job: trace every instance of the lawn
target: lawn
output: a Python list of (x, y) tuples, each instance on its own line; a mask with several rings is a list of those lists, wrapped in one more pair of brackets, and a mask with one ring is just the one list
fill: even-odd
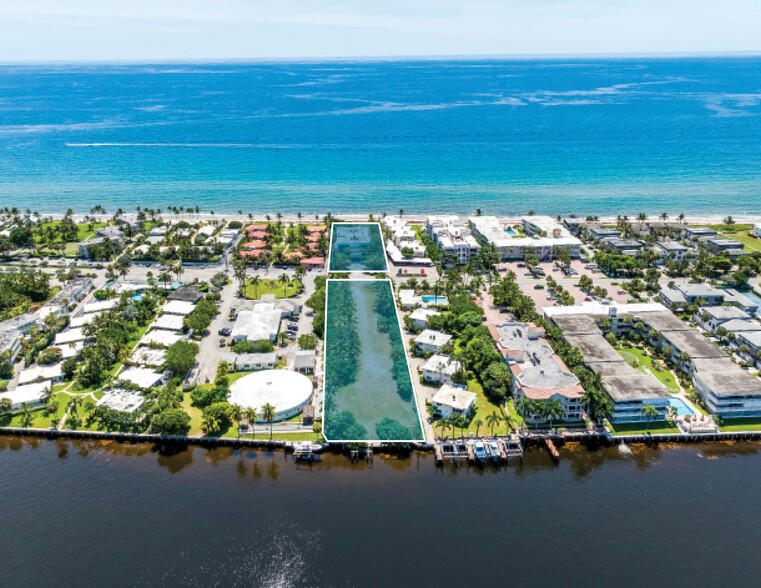
[(719, 429), (722, 432), (734, 432), (757, 431), (761, 431), (761, 418), (738, 418), (736, 419), (722, 419)]
[(656, 370), (652, 365), (653, 358), (645, 354), (643, 350), (638, 347), (633, 346), (624, 348), (616, 348), (620, 355), (629, 363), (635, 358), (638, 364), (638, 368), (641, 372), (654, 377), (658, 379), (670, 392), (674, 393), (679, 391), (679, 387), (673, 374), (666, 369)]
[(705, 226), (717, 231), (720, 238), (729, 238), (734, 239), (743, 243), (746, 250), (750, 252), (757, 251), (761, 251), (761, 239), (754, 237), (751, 233), (754, 227), (750, 224), (736, 224), (732, 227), (728, 227), (723, 224), (714, 224), (712, 225), (699, 225)]
[[(32, 419), (29, 427), (34, 428), (48, 428), (54, 423), (53, 415), (47, 413), (44, 407), (31, 411)], [(58, 401), (59, 406), (55, 416), (55, 424), (59, 422), (66, 410), (66, 407), (71, 397), (67, 394), (63, 393), (52, 394)], [(19, 412), (12, 415), (3, 415), (0, 419), (0, 426), (14, 427), (23, 428), (22, 416)]]
[(649, 428), (645, 422), (618, 424), (609, 423), (609, 426), (614, 435), (651, 434), (668, 434), (681, 433), (676, 425), (670, 421), (651, 421)]
[[(90, 238), (95, 235), (95, 230), (107, 226), (108, 223), (102, 222), (92, 223), (92, 229), (90, 229), (90, 225), (86, 223), (78, 224), (78, 228), (77, 241), (83, 241)], [(60, 221), (54, 221), (46, 223), (42, 223), (42, 227), (57, 227), (60, 223)], [(35, 239), (39, 242), (39, 238), (35, 235)]]
[(262, 280), (256, 287), (249, 282), (246, 287), (245, 297), (248, 299), (259, 299), (266, 294), (274, 294), (277, 299), (294, 296), (298, 293), (299, 285), (292, 283), (287, 286), (284, 293), (283, 285), (276, 280)]
[[(475, 379), (468, 380), (468, 390), (477, 394), (477, 399), (474, 414), (468, 427), (464, 429), (464, 435), (467, 436), (472, 432), (475, 436), (478, 428), (474, 424), (476, 420), (481, 420), (483, 424), (478, 432), (479, 435), (491, 435), (491, 428), (487, 423), (487, 416), (493, 413), (497, 413), (502, 417), (506, 416), (504, 408), (495, 404), (485, 395), (481, 386)], [(433, 421), (434, 433), (438, 436), (452, 436), (451, 428), (443, 431), (439, 425), (439, 418)], [(499, 435), (506, 435), (511, 431), (503, 421), (494, 427), (494, 434)], [(458, 427), (454, 434), (459, 437), (461, 431)]]

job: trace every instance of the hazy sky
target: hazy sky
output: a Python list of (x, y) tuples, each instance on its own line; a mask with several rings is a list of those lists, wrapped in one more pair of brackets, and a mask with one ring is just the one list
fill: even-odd
[(37, 60), (187, 59), (357, 56), (544, 54), (751, 51), (761, 50), (761, 0), (352, 0), (0, 0), (0, 61)]

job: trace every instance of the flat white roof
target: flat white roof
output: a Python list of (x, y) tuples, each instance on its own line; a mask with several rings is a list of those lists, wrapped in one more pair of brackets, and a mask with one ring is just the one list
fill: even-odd
[(72, 328), (78, 328), (90, 323), (95, 318), (95, 314), (92, 313), (88, 314), (83, 314), (79, 316), (70, 319), (68, 327)]
[(195, 304), (186, 301), (176, 300), (171, 300), (164, 305), (160, 310), (164, 313), (182, 315), (186, 315), (191, 313), (195, 308)]
[(116, 379), (129, 382), (143, 389), (147, 389), (152, 387), (158, 383), (163, 375), (151, 369), (139, 367), (131, 367), (126, 369), (118, 375)]
[[(241, 311), (238, 315), (232, 329), (231, 335), (235, 339), (245, 338), (249, 341), (269, 340), (273, 340), (277, 335), (282, 317), (282, 311), (274, 309), (264, 310), (257, 309), (250, 311)], [(257, 306), (267, 306), (266, 304)]]
[(312, 396), (312, 383), (310, 379), (298, 372), (287, 370), (265, 370), (247, 375), (233, 382), (230, 389), (229, 402), (245, 408), (255, 408), (258, 412), (261, 420), (261, 408), (268, 403), (275, 408), (276, 413), (281, 414), (297, 409), (307, 404)]
[(118, 388), (114, 388), (106, 391), (102, 397), (96, 402), (96, 406), (104, 406), (113, 410), (124, 412), (134, 412), (140, 408), (144, 403), (145, 399), (139, 392)]
[(84, 347), (84, 342), (79, 341), (74, 343), (68, 343), (61, 345), (56, 346), (61, 350), (63, 359), (67, 359), (73, 357), (79, 353)]
[(475, 403), (477, 399), (477, 395), (464, 389), (447, 384), (445, 384), (434, 395), (430, 401), (434, 404), (445, 405), (459, 411), (468, 411)]
[(620, 304), (613, 303), (607, 304), (603, 304), (599, 302), (585, 302), (580, 305), (572, 306), (561, 306), (543, 307), (542, 309), (545, 315), (549, 317), (564, 315), (574, 315), (583, 314), (599, 316), (608, 316), (611, 309), (615, 309), (616, 313), (624, 315), (632, 313), (651, 312), (670, 312), (666, 307), (659, 303), (642, 303)]
[(64, 344), (87, 340), (88, 337), (83, 333), (82, 328), (70, 328), (57, 334), (54, 341), (54, 346), (60, 346)]
[(0, 394), (0, 399), (9, 398), (14, 406), (23, 403), (34, 403), (43, 399), (46, 393), (51, 387), (50, 381), (21, 385), (12, 391), (7, 392)]
[(419, 344), (426, 344), (438, 347), (444, 346), (452, 339), (452, 335), (447, 334), (442, 332), (430, 329), (425, 329), (415, 338), (415, 342)]
[(146, 345), (153, 343), (168, 347), (177, 342), (182, 340), (182, 336), (174, 332), (161, 329), (154, 329), (143, 336), (139, 343)]
[(133, 354), (131, 358), (132, 362), (140, 365), (154, 367), (162, 365), (165, 359), (166, 353), (165, 349), (156, 349), (144, 346), (140, 346)]
[(92, 313), (101, 312), (112, 309), (118, 304), (118, 300), (114, 299), (109, 299), (111, 300), (106, 300), (85, 304), (83, 308), (83, 314), (87, 314)]
[(163, 314), (155, 319), (151, 326), (157, 329), (164, 329), (172, 331), (179, 331), (183, 329), (183, 324), (184, 318), (182, 315), (168, 314)]
[(44, 380), (51, 380), (62, 376), (61, 364), (53, 364), (44, 366), (34, 365), (29, 368), (22, 371), (19, 376), (19, 383), (24, 384), (31, 383), (40, 378)]

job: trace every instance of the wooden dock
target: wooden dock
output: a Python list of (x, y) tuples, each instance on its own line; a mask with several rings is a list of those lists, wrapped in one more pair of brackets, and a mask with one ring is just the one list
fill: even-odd
[(555, 462), (559, 462), (559, 457), (560, 459), (559, 453), (554, 443), (551, 438), (545, 438), (545, 444), (551, 456)]

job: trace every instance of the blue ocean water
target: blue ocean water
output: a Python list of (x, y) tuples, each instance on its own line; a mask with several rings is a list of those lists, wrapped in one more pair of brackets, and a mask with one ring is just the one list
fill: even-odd
[(70, 208), (84, 212), (95, 204), (116, 208), (194, 206), (217, 212), (398, 212), (450, 211), (506, 214), (527, 212), (594, 214), (678, 213), (761, 214), (761, 57), (737, 58), (393, 61), (316, 63), (234, 63), (0, 66), (0, 205), (51, 212)]

